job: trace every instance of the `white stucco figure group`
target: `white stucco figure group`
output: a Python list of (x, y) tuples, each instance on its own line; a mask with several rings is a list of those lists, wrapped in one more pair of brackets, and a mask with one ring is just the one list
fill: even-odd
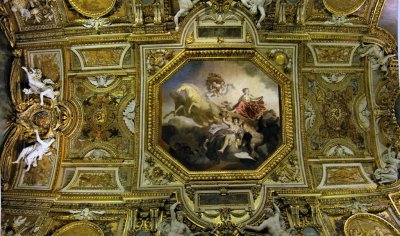
[(179, 7), (179, 11), (176, 13), (174, 17), (175, 29), (177, 32), (179, 29), (179, 17), (184, 16), (189, 12), (189, 10), (193, 8), (193, 6), (200, 0), (193, 0), (195, 1), (187, 0), (178, 0)]
[(72, 217), (77, 220), (94, 220), (97, 216), (98, 215), (102, 215), (106, 213), (103, 211), (92, 211), (88, 209), (90, 208), (85, 208), (82, 210), (70, 210), (69, 213), (73, 214)]
[(24, 148), (19, 155), (16, 161), (12, 162), (14, 163), (18, 163), (22, 160), (24, 161), (27, 167), (26, 166), (25, 172), (28, 172), (31, 168), (32, 166), (35, 167), (37, 166), (37, 161), (42, 159), (44, 155), (50, 155), (51, 151), (49, 150), (50, 146), (54, 143), (55, 139), (53, 133), (51, 133), (49, 138), (44, 140), (41, 139), (37, 130), (35, 130), (36, 136), (36, 143), (30, 146)]
[(170, 206), (170, 216), (171, 214), (170, 222), (166, 221), (160, 223), (158, 227), (161, 236), (188, 236), (197, 235), (192, 233), (188, 226), (184, 223), (183, 222), (183, 216), (181, 211), (175, 212), (177, 206), (180, 205), (180, 202), (177, 202)]
[(264, 7), (272, 3), (272, 0), (241, 0), (242, 4), (246, 7), (249, 8), (250, 12), (254, 15), (256, 15), (258, 11), (260, 13), (260, 17), (258, 20), (256, 25), (259, 30), (261, 27), (261, 23), (265, 18), (266, 16), (265, 9)]
[(352, 25), (352, 23), (347, 21), (349, 21), (349, 19), (345, 16), (332, 15), (331, 19), (328, 20), (324, 22), (325, 24), (337, 26), (346, 25)]
[(372, 70), (376, 70), (380, 69), (386, 76), (388, 73), (388, 64), (389, 58), (394, 57), (397, 55), (395, 54), (391, 54), (385, 55), (385, 51), (379, 46), (374, 44), (364, 45), (366, 44), (361, 44), (358, 50), (360, 54), (360, 57), (368, 57), (372, 63)]
[(135, 117), (136, 111), (135, 113), (136, 106), (136, 102), (133, 98), (128, 104), (123, 112), (123, 119), (127, 127), (132, 134), (134, 133), (135, 125)]
[(109, 19), (105, 18), (92, 18), (90, 19), (89, 19), (82, 25), (86, 28), (92, 28), (96, 30), (96, 32), (99, 32), (99, 29), (106, 26), (110, 26), (111, 25), (111, 21)]
[(50, 79), (43, 79), (42, 77), (42, 73), (41, 69), (35, 69), (31, 68), (29, 71), (26, 67), (22, 67), (22, 69), (26, 72), (28, 79), (30, 88), (28, 89), (23, 89), (24, 94), (39, 94), (40, 98), (40, 105), (43, 106), (44, 104), (44, 97), (49, 97), (52, 101), (56, 101), (57, 97), (60, 93), (59, 91), (55, 91), (54, 86), (54, 82)]
[(273, 204), (274, 210), (270, 208), (267, 208), (266, 210), (268, 217), (267, 219), (262, 222), (259, 226), (254, 226), (246, 225), (244, 229), (244, 230), (248, 230), (257, 232), (261, 232), (265, 230), (268, 232), (268, 235), (273, 236), (289, 236), (290, 234), (286, 232), (286, 231), (281, 223), (281, 213), (277, 205), (273, 202)]
[(398, 179), (400, 164), (400, 159), (399, 159), (395, 157), (400, 155), (393, 152), (392, 152), (391, 148), (389, 148), (387, 153), (383, 155), (382, 159), (385, 164), (386, 165), (381, 168), (379, 168), (375, 170), (374, 175), (379, 184), (390, 184), (396, 182)]

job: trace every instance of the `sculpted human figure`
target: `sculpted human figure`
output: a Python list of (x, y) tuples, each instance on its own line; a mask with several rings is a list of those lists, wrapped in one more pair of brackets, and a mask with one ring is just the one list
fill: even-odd
[(179, 29), (179, 17), (187, 14), (189, 10), (193, 8), (194, 4), (195, 4), (200, 0), (194, 0), (193, 2), (190, 0), (178, 0), (179, 8), (179, 10), (174, 17), (175, 26), (175, 30), (178, 31)]
[(159, 228), (160, 234), (162, 236), (186, 236), (201, 235), (199, 234), (193, 234), (186, 224), (183, 223), (183, 217), (182, 212), (178, 211), (179, 212), (175, 212), (176, 207), (180, 204), (182, 203), (178, 202), (177, 202), (170, 206), (170, 214), (171, 216), (170, 223), (164, 221), (159, 224)]
[(382, 168), (377, 169), (374, 173), (375, 177), (378, 181), (378, 183), (383, 184), (390, 184), (396, 182), (398, 179), (398, 170), (400, 166), (400, 160), (396, 158), (396, 153), (392, 152), (390, 147), (385, 158), (384, 159), (385, 166)]
[(106, 212), (102, 211), (92, 211), (88, 209), (90, 208), (86, 208), (80, 211), (78, 210), (71, 210), (68, 212), (74, 214), (73, 217), (78, 220), (92, 220), (96, 218), (97, 216), (95, 215), (102, 215)]
[(281, 213), (277, 205), (273, 202), (274, 210), (270, 209), (272, 208), (267, 208), (266, 210), (269, 217), (265, 220), (258, 226), (254, 226), (246, 225), (244, 229), (253, 231), (258, 232), (262, 232), (260, 231), (266, 230), (268, 231), (268, 235), (275, 236), (289, 236), (289, 234), (282, 228), (280, 220), (281, 214)]
[(175, 208), (180, 204), (180, 202), (176, 202), (170, 207), (171, 221), (171, 229), (168, 235), (169, 236), (183, 236), (192, 235), (192, 233), (188, 226), (182, 222), (183, 220), (183, 214), (182, 216), (181, 212), (175, 212)]
[(368, 56), (371, 59), (372, 63), (372, 68), (373, 70), (377, 70), (379, 69), (387, 75), (388, 71), (388, 62), (389, 58), (396, 56), (396, 54), (391, 54), (385, 55), (385, 54), (384, 50), (379, 47), (380, 46), (374, 44), (366, 45), (362, 44), (359, 49), (360, 55), (360, 57), (364, 57)]
[(35, 130), (36, 136), (36, 143), (23, 149), (19, 155), (16, 161), (12, 162), (15, 163), (19, 163), (19, 162), (22, 158), (27, 166), (25, 172), (27, 172), (30, 170), (31, 166), (36, 167), (37, 165), (37, 160), (41, 160), (43, 157), (43, 155), (47, 155), (51, 153), (48, 148), (54, 143), (55, 139), (53, 134), (51, 134), (49, 139), (43, 140), (41, 139), (37, 130)]
[(39, 94), (40, 96), (40, 105), (43, 106), (44, 102), (44, 97), (47, 97), (54, 101), (55, 101), (57, 96), (60, 94), (59, 91), (54, 91), (54, 83), (52, 80), (48, 79), (42, 79), (42, 71), (39, 69), (32, 69), (32, 67), (29, 71), (26, 67), (22, 67), (22, 69), (26, 72), (28, 79), (30, 88), (29, 89), (25, 89), (22, 91), (26, 94)]
[(261, 27), (261, 23), (265, 18), (266, 15), (264, 6), (272, 3), (272, 0), (241, 0), (242, 4), (246, 7), (250, 9), (250, 12), (254, 15), (256, 15), (258, 10), (260, 13), (260, 17), (257, 22), (256, 26), (260, 29)]

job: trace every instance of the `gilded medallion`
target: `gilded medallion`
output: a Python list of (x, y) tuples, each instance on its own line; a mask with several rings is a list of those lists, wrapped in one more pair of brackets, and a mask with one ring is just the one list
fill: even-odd
[(104, 236), (104, 234), (100, 227), (93, 223), (85, 221), (80, 221), (76, 222), (73, 222), (64, 226), (52, 235), (55, 236), (84, 236), (82, 235), (89, 236)]
[(107, 14), (114, 8), (116, 1), (117, 0), (100, 0), (102, 1), (94, 0), (68, 0), (68, 1), (76, 11), (85, 16), (88, 17), (94, 18), (103, 16)]
[(355, 12), (356, 11), (364, 4), (366, 0), (350, 0), (343, 2), (345, 1), (339, 0), (323, 0), (323, 2), (328, 11), (336, 15), (348, 15)]
[(345, 223), (344, 230), (346, 236), (365, 235), (388, 235), (386, 236), (395, 235), (399, 235), (399, 233), (389, 222), (382, 218), (372, 214), (366, 213), (359, 213), (350, 217)]

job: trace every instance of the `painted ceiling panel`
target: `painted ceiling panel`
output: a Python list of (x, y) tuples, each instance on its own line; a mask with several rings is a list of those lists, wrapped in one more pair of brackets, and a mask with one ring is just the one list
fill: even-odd
[(192, 235), (241, 236), (274, 235), (400, 235), (400, 194), (399, 190), (400, 150), (400, 96), (396, 33), (398, 0), (218, 0), (202, 1), (180, 0), (8, 0), (0, 1), (0, 29), (5, 33), (0, 42), (0, 141), (5, 141), (0, 150), (2, 235), (41, 235), (174, 236)]

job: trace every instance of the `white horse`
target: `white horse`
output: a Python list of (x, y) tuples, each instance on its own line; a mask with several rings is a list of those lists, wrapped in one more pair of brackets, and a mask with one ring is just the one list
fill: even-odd
[(29, 89), (25, 89), (22, 91), (26, 94), (39, 94), (40, 96), (40, 105), (43, 106), (44, 102), (43, 97), (44, 99), (44, 96), (49, 98), (53, 101), (57, 100), (56, 99), (56, 95), (57, 96), (61, 93), (58, 91), (54, 91), (54, 82), (50, 79), (42, 79), (42, 71), (39, 69), (32, 69), (31, 67), (30, 72), (26, 67), (22, 67), (22, 69), (26, 72), (28, 79), (30, 88)]
[(189, 10), (193, 8), (194, 4), (195, 4), (200, 0), (194, 0), (193, 2), (190, 0), (178, 0), (179, 7), (180, 9), (176, 14), (174, 17), (175, 27), (176, 25), (175, 30), (178, 31), (179, 29), (179, 17), (181, 16), (185, 16), (188, 12)]
[(12, 162), (13, 163), (19, 163), (19, 162), (22, 158), (27, 166), (27, 169), (24, 171), (27, 172), (30, 170), (31, 166), (36, 167), (37, 165), (37, 160), (42, 160), (43, 156), (44, 155), (48, 155), (52, 153), (49, 151), (49, 147), (52, 145), (55, 140), (53, 134), (51, 134), (49, 139), (43, 140), (42, 141), (40, 137), (37, 130), (35, 130), (36, 136), (36, 143), (23, 149), (19, 155), (16, 161)]
[(241, 0), (242, 4), (248, 8), (249, 8), (251, 13), (254, 15), (258, 14), (257, 13), (257, 9), (260, 13), (260, 17), (257, 22), (257, 28), (260, 29), (261, 27), (261, 22), (265, 19), (266, 15), (264, 6), (272, 3), (272, 0)]

